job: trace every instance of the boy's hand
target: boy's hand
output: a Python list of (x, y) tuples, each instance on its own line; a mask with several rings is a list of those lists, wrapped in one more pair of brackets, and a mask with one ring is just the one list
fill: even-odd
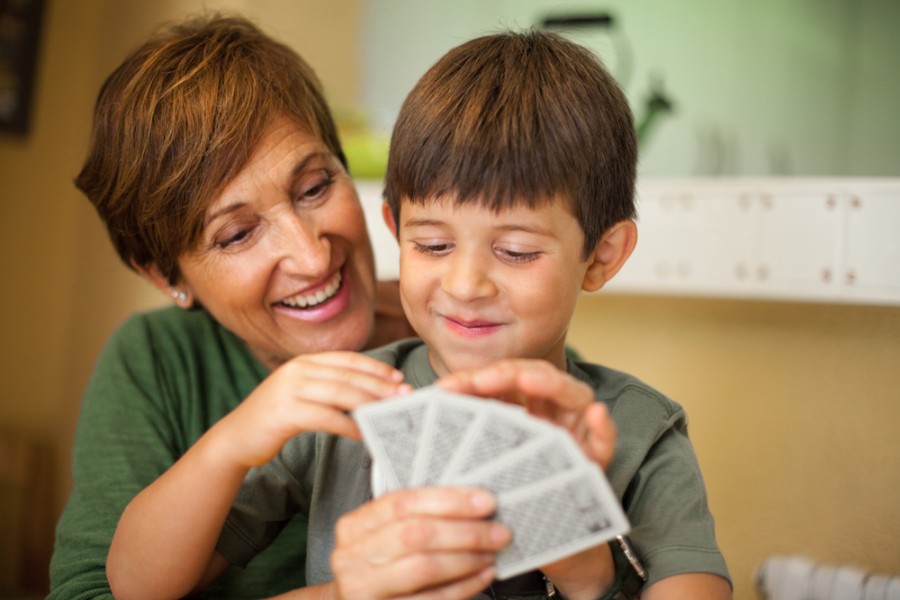
[(216, 424), (211, 431), (221, 441), (222, 456), (230, 457), (233, 464), (248, 468), (266, 463), (276, 455), (289, 438), (306, 431), (323, 431), (356, 439), (360, 437), (359, 430), (347, 412), (364, 403), (411, 390), (411, 386), (402, 382), (402, 374), (386, 364), (363, 355), (351, 352), (327, 352), (299, 356), (278, 367), (234, 410)]
[(338, 521), (335, 531), (335, 549), (330, 559), (339, 599), (346, 600), (408, 597), (459, 600), (471, 597), (489, 585), (494, 576), (494, 553), (508, 543), (511, 534), (504, 526), (486, 519), (497, 508), (493, 496), (484, 490), (444, 487), (399, 490), (380, 497), (345, 515)]
[[(605, 404), (596, 401), (593, 390), (587, 385), (543, 360), (529, 359), (507, 359), (483, 368), (455, 372), (441, 379), (437, 384), (449, 391), (499, 399), (523, 405), (530, 413), (568, 429), (586, 455), (604, 469), (611, 463), (615, 452), (616, 430)], [(566, 598), (595, 598), (603, 595), (612, 584), (615, 574), (613, 561), (607, 544), (602, 544), (551, 564), (541, 569)]]
[(439, 380), (437, 385), (449, 391), (499, 399), (523, 405), (532, 414), (568, 429), (585, 454), (604, 469), (611, 463), (615, 452), (616, 432), (615, 427), (605, 405), (595, 401), (594, 391), (587, 385), (543, 360), (531, 359), (507, 359), (483, 368), (455, 372)]

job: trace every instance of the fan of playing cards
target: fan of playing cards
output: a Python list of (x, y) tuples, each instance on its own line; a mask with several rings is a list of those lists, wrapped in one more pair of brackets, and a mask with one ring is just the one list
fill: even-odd
[(408, 395), (365, 405), (352, 411), (373, 460), (373, 489), (376, 495), (401, 488), (441, 485), (479, 486), (495, 493), (498, 503), (496, 519), (512, 530), (512, 542), (498, 554), (495, 567), (501, 580), (529, 571), (609, 540), (628, 531), (629, 523), (600, 468), (585, 456), (566, 430), (531, 415), (520, 406), (447, 392), (431, 385)]

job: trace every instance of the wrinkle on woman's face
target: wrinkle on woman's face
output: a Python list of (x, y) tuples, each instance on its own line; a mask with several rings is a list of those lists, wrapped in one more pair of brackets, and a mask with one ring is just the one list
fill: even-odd
[(270, 369), (298, 354), (328, 350), (357, 350), (363, 348), (373, 328), (375, 270), (372, 250), (358, 196), (351, 180), (340, 162), (319, 139), (285, 118), (274, 122), (248, 163), (207, 208), (200, 244), (179, 259), (184, 285), (216, 319), (246, 342), (254, 354)]

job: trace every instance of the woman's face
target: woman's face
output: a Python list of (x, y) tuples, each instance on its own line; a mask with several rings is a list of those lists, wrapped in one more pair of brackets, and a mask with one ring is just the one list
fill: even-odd
[(274, 122), (247, 165), (207, 208), (199, 247), (182, 255), (178, 261), (182, 276), (181, 286), (202, 304), (220, 323), (246, 342), (257, 358), (270, 369), (299, 354), (330, 350), (357, 350), (363, 348), (373, 328), (375, 275), (373, 255), (357, 193), (343, 166), (321, 141), (285, 118)]

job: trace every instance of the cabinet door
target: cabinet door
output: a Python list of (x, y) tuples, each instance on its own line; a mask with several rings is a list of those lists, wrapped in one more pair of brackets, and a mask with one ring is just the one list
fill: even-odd
[(680, 191), (676, 189), (643, 190), (638, 204), (639, 216), (638, 244), (633, 255), (614, 281), (619, 287), (663, 289), (673, 293), (701, 292), (715, 294), (729, 294), (749, 278), (752, 245), (751, 206), (747, 197), (734, 191)]
[(770, 292), (793, 296), (820, 295), (830, 296), (837, 293), (836, 270), (840, 253), (841, 231), (841, 198), (834, 194), (822, 191), (813, 192), (773, 190), (762, 193), (757, 200), (758, 217), (756, 230), (754, 275), (759, 284), (766, 287)]
[(845, 219), (846, 230), (844, 250), (840, 273), (846, 296), (850, 298), (869, 298), (875, 300), (891, 300), (900, 303), (900, 190), (894, 191), (876, 191), (848, 195), (846, 202)]

